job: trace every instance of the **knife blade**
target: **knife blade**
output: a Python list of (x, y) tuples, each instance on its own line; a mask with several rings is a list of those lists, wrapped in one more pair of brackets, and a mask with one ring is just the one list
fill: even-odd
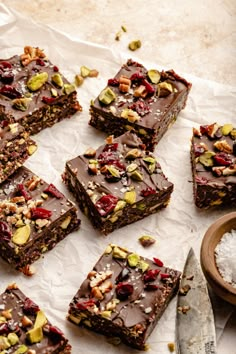
[(187, 257), (183, 272), (183, 274), (177, 299), (176, 333), (177, 353), (182, 354), (216, 354), (216, 338), (213, 312), (208, 292), (206, 281), (200, 267), (200, 265), (196, 257), (192, 248), (191, 248)]

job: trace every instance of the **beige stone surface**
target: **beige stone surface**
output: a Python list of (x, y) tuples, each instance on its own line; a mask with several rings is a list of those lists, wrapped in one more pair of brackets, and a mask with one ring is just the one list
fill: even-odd
[[(188, 73), (199, 77), (233, 85), (236, 83), (236, 0), (230, 0), (150, 0), (146, 1), (142, 0), (76, 0), (72, 1), (66, 0), (0, 0), (3, 4), (35, 20), (83, 40), (89, 41), (108, 46), (122, 52), (128, 52), (127, 46), (129, 42), (135, 39), (141, 39), (142, 47), (134, 53), (141, 60), (149, 60), (154, 61), (163, 68), (174, 69), (180, 73)], [(123, 32), (119, 41), (115, 41), (115, 35), (121, 29), (121, 25), (126, 25), (127, 33)]]

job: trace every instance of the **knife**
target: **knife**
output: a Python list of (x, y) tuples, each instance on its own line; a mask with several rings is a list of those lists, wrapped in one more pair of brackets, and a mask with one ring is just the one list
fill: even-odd
[(176, 332), (177, 353), (182, 354), (216, 354), (216, 338), (214, 320), (212, 308), (208, 293), (207, 284), (197, 259), (192, 248), (191, 248), (187, 257), (178, 294), (177, 303)]

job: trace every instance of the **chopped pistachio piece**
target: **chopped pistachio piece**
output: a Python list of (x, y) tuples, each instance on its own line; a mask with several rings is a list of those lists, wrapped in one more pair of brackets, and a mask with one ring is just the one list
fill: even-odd
[(18, 228), (14, 233), (12, 239), (13, 242), (18, 245), (22, 245), (26, 243), (28, 240), (29, 239), (31, 230), (30, 225), (28, 225), (28, 224)]
[(27, 85), (28, 89), (32, 91), (37, 91), (39, 89), (47, 82), (48, 78), (48, 73), (46, 72), (40, 72), (42, 73), (38, 73), (33, 76), (28, 80)]
[(141, 47), (141, 41), (139, 40), (133, 40), (135, 41), (131, 41), (128, 46), (129, 49), (133, 51), (134, 51)]
[(105, 250), (104, 253), (105, 254), (110, 254), (111, 253), (113, 249), (111, 245), (108, 245)]
[(131, 190), (133, 191), (127, 191), (124, 196), (124, 200), (129, 204), (134, 204), (136, 200), (136, 194), (135, 190)]
[(140, 181), (144, 180), (143, 179), (143, 175), (137, 170), (136, 170), (132, 172), (130, 176), (133, 180)]
[(127, 257), (127, 252), (123, 249), (119, 248), (121, 247), (115, 246), (114, 245), (113, 252), (113, 257), (115, 258), (122, 259), (126, 259)]
[(16, 335), (18, 334), (16, 334), (12, 332), (13, 333), (9, 333), (7, 337), (11, 345), (14, 345), (18, 343), (19, 341), (19, 337)]
[(130, 150), (129, 150), (126, 155), (125, 158), (126, 159), (134, 159), (140, 157), (141, 153), (141, 151), (139, 149), (135, 148)]
[(30, 102), (33, 100), (30, 98), (25, 97), (23, 98), (17, 98), (12, 100), (12, 106), (18, 110), (22, 111), (26, 111), (28, 108), (30, 104)]
[(111, 175), (118, 178), (120, 177), (120, 173), (119, 170), (112, 166), (109, 166), (108, 164), (107, 169), (110, 173)]
[(163, 97), (167, 96), (171, 93), (173, 92), (173, 88), (171, 83), (166, 82), (162, 82), (160, 83), (159, 83), (157, 87), (158, 97)]
[(116, 99), (116, 96), (112, 89), (109, 87), (108, 87), (102, 91), (99, 96), (99, 101), (106, 105), (110, 104), (112, 102)]
[(127, 172), (131, 173), (137, 169), (138, 167), (139, 166), (135, 163), (132, 163), (126, 167)]
[(83, 76), (78, 74), (76, 75), (75, 76), (75, 82), (77, 86), (81, 86), (83, 84), (84, 80)]
[(138, 262), (137, 267), (142, 270), (143, 273), (149, 268), (149, 264), (146, 262), (142, 260)]
[(143, 160), (145, 162), (148, 164), (155, 164), (156, 161), (155, 157), (147, 156), (148, 157), (144, 157)]
[(116, 205), (114, 209), (115, 213), (116, 212), (123, 209), (126, 205), (126, 202), (122, 200), (119, 200)]
[(150, 69), (152, 70), (149, 70), (147, 74), (150, 80), (153, 84), (157, 84), (160, 81), (161, 75), (159, 71), (154, 69)]
[(136, 267), (140, 260), (140, 258), (138, 254), (132, 253), (133, 254), (129, 254), (128, 258), (127, 256), (128, 263), (130, 267)]
[(28, 146), (28, 152), (30, 156), (37, 150), (37, 145), (31, 144), (33, 145)]
[(212, 157), (216, 154), (215, 153), (211, 151), (207, 151), (205, 152), (201, 155), (199, 157), (199, 162), (206, 167), (210, 167), (214, 165), (214, 162)]
[(101, 311), (101, 316), (107, 319), (110, 319), (111, 317), (111, 311), (107, 310), (106, 310), (102, 312)]
[(91, 70), (87, 67), (85, 66), (81, 66), (80, 71), (82, 77), (85, 78), (89, 76)]
[(221, 130), (223, 135), (225, 135), (225, 136), (230, 134), (230, 133), (233, 129), (233, 125), (231, 124), (226, 124), (224, 125), (223, 125)]
[(140, 120), (141, 117), (139, 116), (137, 112), (132, 110), (132, 109), (125, 108), (121, 113), (121, 117), (126, 119), (131, 123), (133, 123), (139, 120)]
[(75, 86), (72, 84), (65, 84), (64, 87), (64, 92), (69, 95), (70, 94), (76, 90)]
[(57, 97), (58, 94), (56, 89), (55, 88), (51, 88), (51, 93), (52, 97)]
[(144, 235), (140, 237), (139, 240), (143, 247), (148, 247), (156, 242), (154, 238), (150, 236), (146, 235)]
[(51, 78), (52, 82), (56, 84), (58, 87), (62, 88), (64, 83), (63, 82), (62, 77), (59, 73), (55, 73)]

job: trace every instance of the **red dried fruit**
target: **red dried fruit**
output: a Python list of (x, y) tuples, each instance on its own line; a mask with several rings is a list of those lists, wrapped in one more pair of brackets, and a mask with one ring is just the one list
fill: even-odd
[(12, 233), (10, 229), (8, 224), (6, 222), (2, 221), (0, 221), (0, 240), (5, 241), (9, 241), (11, 239)]
[(108, 81), (108, 85), (113, 86), (119, 86), (119, 81), (117, 79), (113, 78), (114, 79), (109, 79)]
[(158, 285), (152, 284), (147, 284), (144, 286), (144, 290), (149, 291), (153, 291), (158, 289), (160, 287)]
[(12, 83), (14, 79), (14, 75), (13, 72), (9, 71), (10, 72), (5, 71), (7, 72), (3, 72), (1, 75), (1, 81), (5, 84), (10, 84)]
[(10, 330), (7, 323), (3, 323), (1, 324), (0, 325), (0, 335), (8, 334), (10, 331)]
[(153, 95), (155, 92), (155, 90), (153, 86), (145, 79), (144, 78), (141, 82), (142, 85), (144, 85), (148, 94)]
[(161, 267), (165, 264), (159, 259), (154, 257), (153, 259), (154, 263), (160, 267)]
[(232, 161), (232, 160), (231, 156), (223, 152), (220, 152), (213, 156), (214, 162), (216, 165), (221, 166), (227, 166), (231, 165)]
[(59, 70), (60, 69), (56, 66), (53, 66), (53, 68), (54, 72), (58, 72)]
[(196, 144), (194, 144), (194, 153), (195, 157), (198, 157), (205, 152), (205, 150), (203, 146)]
[(5, 120), (2, 120), (0, 123), (1, 128), (4, 128), (8, 126), (9, 125), (9, 121)]
[(92, 299), (89, 300), (85, 301), (84, 301), (76, 304), (76, 307), (80, 310), (85, 310), (89, 308), (90, 307), (94, 307), (92, 306), (96, 305), (96, 301)]
[(46, 193), (49, 193), (50, 194), (58, 199), (62, 199), (64, 196), (53, 184), (49, 184), (47, 188), (43, 191)]
[(133, 73), (130, 78), (131, 81), (139, 81), (144, 79), (145, 78), (143, 74), (141, 72), (137, 71), (138, 72)]
[(170, 274), (166, 273), (160, 273), (160, 275), (161, 279), (165, 279), (170, 277)]
[(211, 134), (213, 131), (215, 124), (214, 122), (213, 124), (209, 125), (201, 125), (200, 127), (200, 131), (202, 135), (209, 135), (207, 136), (211, 135)]
[(42, 208), (38, 207), (34, 208), (32, 208), (31, 211), (31, 218), (34, 219), (47, 219), (51, 217), (52, 213), (52, 211)]
[(0, 64), (0, 70), (5, 71), (5, 69), (11, 69), (12, 68), (12, 64), (6, 61), (1, 61)]
[(119, 144), (117, 143), (113, 143), (111, 144), (106, 144), (103, 150), (103, 152), (110, 151), (117, 151), (118, 147)]
[(101, 216), (105, 216), (109, 214), (115, 207), (118, 201), (118, 198), (110, 194), (103, 196), (96, 202), (95, 207), (96, 207), (98, 211)]
[(148, 196), (157, 193), (155, 192), (157, 191), (152, 188), (151, 187), (147, 187), (146, 189), (141, 190), (140, 194), (142, 195), (140, 196), (146, 197)]
[(15, 87), (7, 85), (5, 85), (0, 88), (0, 94), (1, 94), (11, 99), (20, 98), (22, 97), (22, 95)]
[(128, 108), (135, 111), (141, 116), (147, 115), (146, 114), (151, 112), (150, 106), (145, 102), (139, 99), (140, 100), (138, 100), (132, 104), (128, 106)]
[(49, 328), (49, 332), (50, 338), (51, 338), (53, 342), (57, 342), (61, 340), (62, 337), (64, 337), (64, 335), (62, 331), (58, 328), (55, 326), (50, 326)]
[(36, 61), (36, 64), (41, 66), (45, 66), (45, 62), (41, 59), (39, 57)]
[(157, 277), (160, 272), (160, 270), (158, 269), (151, 269), (147, 271), (146, 271), (143, 277), (143, 281), (146, 283), (147, 282), (151, 282), (155, 280), (156, 280)]
[(47, 104), (49, 104), (54, 103), (55, 99), (54, 97), (49, 97), (43, 96), (42, 99), (43, 102)]
[(117, 284), (116, 288), (116, 292), (118, 299), (123, 300), (127, 299), (133, 293), (134, 289), (133, 285), (129, 283), (125, 282), (121, 282)]
[(16, 188), (16, 193), (19, 195), (23, 196), (25, 199), (27, 201), (31, 199), (32, 199), (32, 197), (29, 192), (28, 192), (23, 184), (18, 184)]
[(24, 301), (23, 309), (24, 313), (33, 315), (37, 313), (40, 309), (39, 306), (34, 303), (31, 299), (27, 298)]

